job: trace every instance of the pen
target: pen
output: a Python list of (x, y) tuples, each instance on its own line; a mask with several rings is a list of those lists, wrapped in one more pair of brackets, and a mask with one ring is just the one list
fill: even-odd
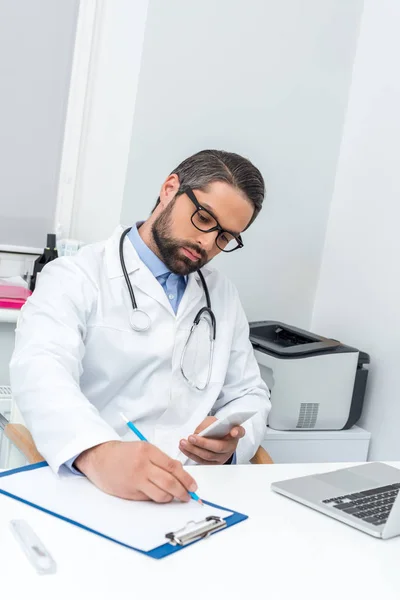
[[(133, 423), (122, 413), (120, 413), (121, 418), (125, 421), (129, 429), (135, 433), (135, 434), (141, 441), (148, 442), (148, 441)], [(198, 502), (199, 504), (203, 505), (202, 501), (196, 493), (188, 491), (188, 493), (192, 498), (194, 500)]]

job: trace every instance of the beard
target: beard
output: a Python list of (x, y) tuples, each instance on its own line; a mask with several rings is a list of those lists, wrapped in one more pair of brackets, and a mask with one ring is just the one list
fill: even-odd
[[(152, 236), (160, 256), (163, 262), (172, 273), (184, 276), (196, 271), (205, 265), (209, 261), (205, 250), (194, 243), (174, 238), (171, 235), (172, 211), (176, 200), (176, 196), (165, 209), (157, 218), (153, 224), (152, 229)], [(192, 260), (181, 252), (183, 246), (201, 256), (198, 260)]]

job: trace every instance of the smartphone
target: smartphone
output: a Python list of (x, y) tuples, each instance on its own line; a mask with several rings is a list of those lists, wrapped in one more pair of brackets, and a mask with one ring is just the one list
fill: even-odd
[(199, 433), (196, 435), (203, 437), (218, 439), (222, 438), (229, 434), (232, 428), (236, 426), (241, 425), (256, 414), (256, 411), (244, 411), (219, 419), (218, 419)]

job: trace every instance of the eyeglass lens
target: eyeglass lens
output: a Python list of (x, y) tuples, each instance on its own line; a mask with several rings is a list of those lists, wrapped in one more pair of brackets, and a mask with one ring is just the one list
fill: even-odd
[[(201, 231), (206, 232), (211, 230), (217, 226), (218, 224), (215, 218), (205, 209), (199, 209), (192, 215), (192, 222), (195, 227)], [(235, 237), (228, 232), (222, 231), (217, 235), (216, 242), (218, 248), (224, 251), (230, 251), (238, 247), (239, 245)]]

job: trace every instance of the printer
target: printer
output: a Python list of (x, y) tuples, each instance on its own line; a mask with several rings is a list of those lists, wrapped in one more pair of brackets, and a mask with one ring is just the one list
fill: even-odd
[(250, 338), (262, 376), (271, 391), (271, 409), (268, 420), (269, 427), (278, 430), (339, 430), (351, 428), (361, 416), (368, 374), (369, 355), (333, 339), (328, 339), (283, 323), (270, 321), (250, 322)]

